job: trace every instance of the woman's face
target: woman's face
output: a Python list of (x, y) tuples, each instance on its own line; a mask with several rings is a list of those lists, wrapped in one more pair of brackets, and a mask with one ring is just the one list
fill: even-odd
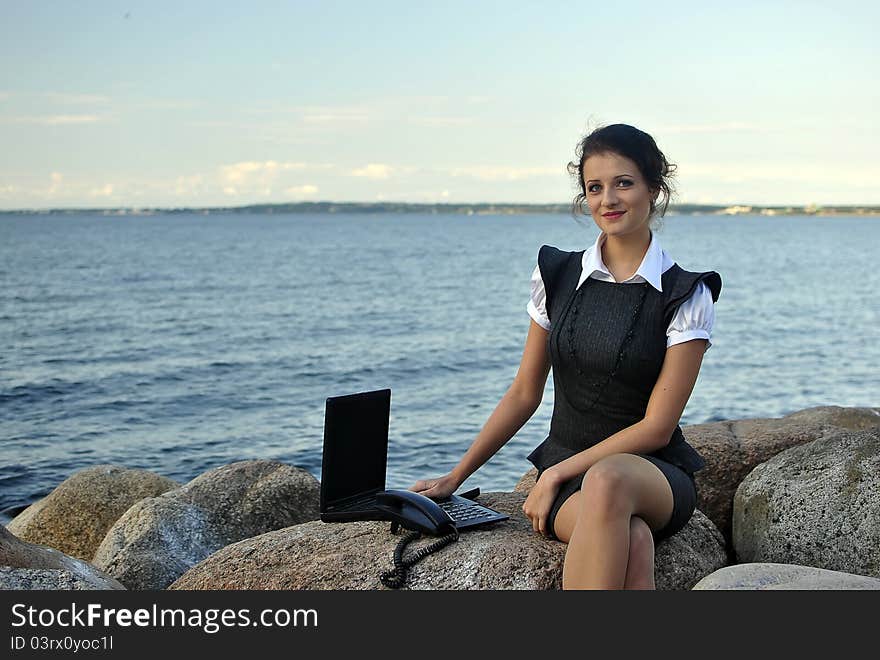
[(599, 228), (608, 235), (621, 235), (644, 231), (649, 231), (648, 222), (652, 202), (657, 194), (650, 190), (635, 163), (626, 157), (613, 153), (591, 155), (584, 163), (583, 174), (587, 201), (594, 221)]

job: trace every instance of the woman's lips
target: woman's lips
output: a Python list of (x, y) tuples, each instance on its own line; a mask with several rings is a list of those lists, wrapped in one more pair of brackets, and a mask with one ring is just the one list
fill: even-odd
[(622, 212), (616, 212), (603, 214), (603, 218), (604, 217), (612, 219), (619, 217), (625, 213), (625, 212), (620, 211)]

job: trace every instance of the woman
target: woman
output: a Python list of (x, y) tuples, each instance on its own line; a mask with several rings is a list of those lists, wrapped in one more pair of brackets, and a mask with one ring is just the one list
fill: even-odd
[(580, 191), (574, 207), (586, 214), (585, 204), (601, 233), (588, 251), (568, 253), (543, 245), (533, 276), (528, 312), (532, 318), (520, 366), (513, 382), (458, 465), (444, 477), (418, 481), (411, 489), (437, 499), (451, 494), (512, 437), (539, 407), (551, 365), (553, 370), (555, 399), (549, 437), (528, 456), (538, 470), (538, 478), (522, 508), (536, 531), (567, 543), (562, 588), (654, 589), (654, 544), (680, 530), (693, 514), (697, 496), (692, 474), (705, 465), (698, 453), (686, 443), (678, 423), (696, 381), (704, 352), (708, 350), (721, 279), (716, 272), (694, 273), (683, 270), (662, 250), (651, 224), (666, 213), (671, 193), (669, 178), (673, 169), (650, 136), (632, 126), (617, 124), (597, 129), (582, 140), (569, 170), (578, 180)]

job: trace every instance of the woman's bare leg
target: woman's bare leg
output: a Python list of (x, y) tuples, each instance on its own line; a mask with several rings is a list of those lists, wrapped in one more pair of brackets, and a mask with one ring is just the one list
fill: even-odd
[(632, 589), (651, 590), (655, 589), (654, 564), (654, 541), (652, 531), (646, 522), (640, 516), (632, 516), (630, 524), (630, 535), (629, 554), (624, 587), (626, 589)]
[[(626, 587), (629, 573), (633, 584), (644, 585), (646, 581), (644, 542), (632, 547), (635, 564), (630, 571), (632, 517), (638, 515), (652, 530), (660, 529), (671, 517), (673, 505), (673, 494), (664, 474), (648, 460), (632, 454), (617, 454), (598, 461), (585, 475), (581, 491), (570, 498), (563, 504), (556, 518), (555, 529), (557, 536), (569, 543), (563, 571), (563, 589), (586, 588), (613, 589)], [(653, 582), (653, 565), (650, 578)]]
[[(654, 546), (653, 535), (647, 523), (640, 516), (631, 516), (629, 551), (624, 589), (648, 589), (653, 590), (655, 586), (654, 569)], [(557, 538), (566, 543), (570, 540), (580, 507), (581, 492), (577, 491), (565, 502), (556, 516), (554, 530)]]

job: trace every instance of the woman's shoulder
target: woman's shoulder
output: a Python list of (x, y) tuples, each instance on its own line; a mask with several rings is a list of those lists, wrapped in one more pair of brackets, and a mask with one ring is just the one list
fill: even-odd
[(539, 249), (538, 258), (538, 265), (541, 269), (542, 275), (546, 278), (547, 274), (560, 269), (574, 261), (579, 262), (585, 250), (575, 251), (570, 251), (562, 250), (554, 246), (545, 244)]
[(538, 254), (539, 263), (542, 259), (546, 260), (551, 259), (567, 259), (574, 255), (582, 255), (585, 250), (575, 251), (571, 251), (563, 250), (549, 244), (545, 244), (540, 247)]
[(546, 292), (548, 309), (559, 291), (566, 291), (572, 289), (576, 284), (582, 269), (582, 259), (583, 251), (569, 251), (561, 250), (553, 246), (545, 245), (540, 248), (538, 258), (538, 268), (543, 286)]
[(538, 257), (538, 264), (541, 274), (545, 281), (553, 280), (563, 271), (576, 264), (579, 268), (583, 251), (570, 251), (562, 250), (554, 246), (544, 244), (539, 250)]
[(661, 279), (664, 296), (667, 301), (667, 306), (674, 306), (688, 299), (697, 289), (701, 282), (705, 284), (711, 293), (713, 303), (718, 300), (722, 286), (721, 275), (716, 271), (688, 271), (675, 263), (664, 272)]

